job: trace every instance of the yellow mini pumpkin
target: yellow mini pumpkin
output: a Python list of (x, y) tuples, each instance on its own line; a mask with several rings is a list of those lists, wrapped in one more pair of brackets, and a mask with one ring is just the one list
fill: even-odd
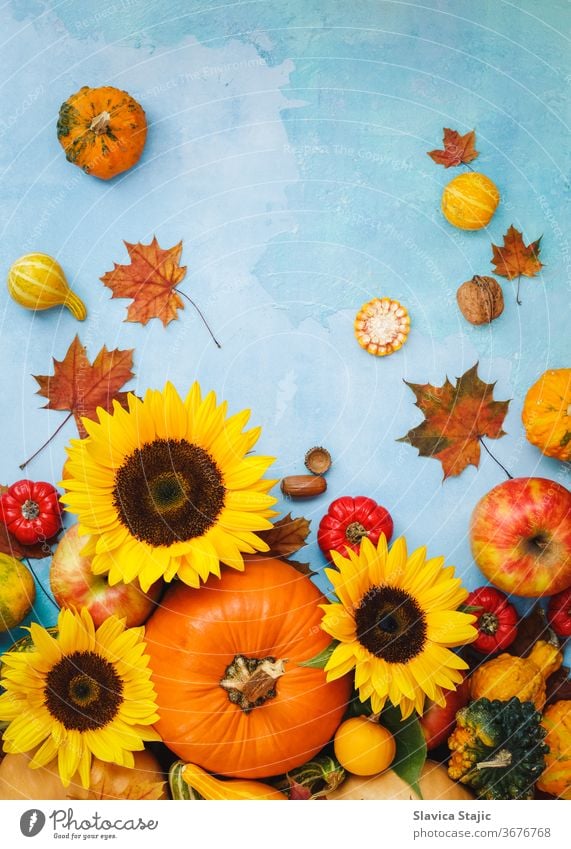
[(68, 160), (90, 174), (106, 180), (132, 167), (139, 160), (146, 140), (147, 126), (144, 109), (128, 93), (110, 86), (91, 88), (84, 86), (64, 102), (60, 108), (57, 129), (58, 140), (64, 149)]
[(444, 189), (442, 197), (442, 212), (449, 223), (461, 229), (468, 230), (478, 230), (488, 225), (498, 205), (500, 198), (500, 193), (493, 181), (483, 174), (476, 172), (465, 172), (452, 179)]
[(551, 705), (546, 709), (541, 723), (547, 732), (545, 741), (549, 747), (549, 752), (546, 756), (546, 767), (537, 784), (538, 789), (563, 799), (571, 800), (571, 700), (561, 700)]
[(549, 369), (531, 386), (527, 393), (522, 410), (522, 420), (525, 428), (527, 439), (545, 455), (565, 461), (571, 460), (571, 368)]
[(470, 680), (471, 695), (472, 699), (486, 698), (492, 700), (508, 701), (512, 696), (517, 698), (522, 702), (531, 701), (538, 711), (543, 708), (546, 698), (546, 679), (561, 666), (563, 657), (558, 648), (540, 639), (534, 646), (528, 657), (522, 658), (505, 653), (479, 666), (472, 674)]

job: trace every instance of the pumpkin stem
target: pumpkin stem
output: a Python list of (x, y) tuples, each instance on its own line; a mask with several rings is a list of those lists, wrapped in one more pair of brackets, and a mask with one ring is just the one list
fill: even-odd
[(262, 659), (249, 657), (240, 654), (235, 656), (232, 662), (226, 669), (223, 678), (220, 682), (220, 686), (227, 691), (229, 701), (237, 705), (246, 713), (261, 705), (267, 700), (276, 697), (276, 681), (285, 671), (285, 660), (266, 657)]
[(359, 522), (356, 521), (349, 524), (346, 529), (345, 534), (350, 543), (357, 544), (361, 542), (363, 537), (368, 536), (368, 530)]
[(478, 623), (478, 630), (488, 635), (493, 635), (497, 632), (499, 625), (498, 617), (493, 613), (489, 611), (485, 611), (479, 618)]
[(512, 753), (507, 749), (500, 749), (491, 760), (479, 762), (475, 765), (477, 770), (481, 770), (487, 768), (505, 768), (511, 765), (512, 761)]
[(90, 125), (90, 129), (97, 135), (102, 135), (106, 133), (108, 129), (111, 116), (109, 112), (103, 111), (93, 119)]

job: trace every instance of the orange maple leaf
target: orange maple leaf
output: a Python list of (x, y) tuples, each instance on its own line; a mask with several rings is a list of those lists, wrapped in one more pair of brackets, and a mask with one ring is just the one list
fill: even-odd
[(437, 163), (442, 165), (447, 168), (462, 164), (466, 164), (478, 157), (478, 153), (475, 149), (475, 131), (473, 130), (461, 136), (457, 131), (448, 128), (444, 128), (443, 142), (444, 150), (433, 150), (428, 152), (428, 155)]
[(416, 405), (424, 414), (425, 420), (397, 441), (410, 444), (417, 448), (420, 456), (434, 457), (441, 462), (445, 478), (458, 475), (469, 465), (478, 466), (480, 461), (480, 445), (483, 435), (496, 440), (505, 435), (502, 426), (510, 401), (493, 401), (494, 383), (488, 385), (477, 376), (478, 362), (462, 376), (458, 378), (455, 387), (447, 378), (442, 387), (435, 387), (430, 384), (413, 384), (405, 381), (416, 395)]
[(539, 259), (541, 237), (526, 246), (521, 233), (512, 224), (503, 238), (504, 242), (502, 247), (492, 244), (493, 254), (491, 262), (495, 267), (495, 273), (510, 280), (518, 278), (516, 298), (517, 303), (521, 304), (519, 297), (520, 280), (521, 276), (534, 277), (541, 269), (543, 265)]
[(114, 263), (114, 270), (106, 273), (100, 278), (106, 287), (112, 289), (112, 298), (130, 298), (134, 301), (129, 305), (126, 320), (132, 322), (138, 322), (144, 325), (152, 318), (160, 318), (164, 326), (177, 317), (177, 311), (184, 308), (184, 303), (175, 288), (185, 277), (187, 267), (180, 267), (182, 241), (168, 249), (161, 249), (154, 236), (152, 241), (149, 245), (125, 243), (131, 262), (128, 266)]
[(69, 411), (69, 417), (74, 416), (80, 437), (85, 437), (87, 433), (81, 418), (95, 419), (97, 407), (101, 407), (108, 412), (112, 410), (113, 400), (117, 400), (126, 407), (127, 392), (119, 391), (124, 384), (134, 376), (132, 371), (133, 349), (108, 351), (104, 345), (91, 365), (85, 349), (76, 335), (62, 361), (53, 360), (55, 374), (47, 376), (34, 376), (40, 387), (37, 393), (49, 400), (43, 408)]

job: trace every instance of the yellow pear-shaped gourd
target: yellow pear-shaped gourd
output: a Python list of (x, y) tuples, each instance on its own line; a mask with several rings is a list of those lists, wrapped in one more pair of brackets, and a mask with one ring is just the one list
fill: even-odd
[(25, 308), (36, 311), (48, 309), (55, 306), (65, 305), (78, 320), (83, 321), (87, 314), (86, 307), (80, 298), (70, 289), (62, 269), (58, 262), (48, 255), (40, 253), (30, 253), (13, 262), (8, 274), (8, 290), (12, 298)]
[(525, 658), (513, 656), (505, 653), (482, 664), (475, 669), (470, 678), (470, 690), (472, 699), (486, 698), (492, 700), (508, 701), (511, 697), (517, 697), (521, 702), (532, 701), (537, 710), (542, 710), (546, 700), (546, 679), (560, 667), (563, 661), (563, 656), (559, 648), (544, 640), (538, 640), (529, 655)]
[(182, 779), (206, 800), (287, 800), (284, 795), (271, 786), (257, 781), (236, 779), (222, 780), (217, 779), (199, 767), (193, 764), (186, 764), (182, 770)]

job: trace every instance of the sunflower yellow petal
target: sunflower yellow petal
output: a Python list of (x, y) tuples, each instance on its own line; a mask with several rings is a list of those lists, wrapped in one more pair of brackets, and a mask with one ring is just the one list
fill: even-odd
[(476, 617), (470, 614), (449, 610), (428, 612), (425, 616), (428, 630), (427, 636), (429, 640), (451, 647), (456, 647), (473, 641), (477, 636), (477, 632), (472, 623), (476, 621)]

